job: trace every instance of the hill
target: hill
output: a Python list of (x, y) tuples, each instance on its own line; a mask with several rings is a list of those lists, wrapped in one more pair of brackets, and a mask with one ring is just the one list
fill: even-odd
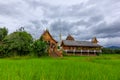
[(106, 48), (115, 49), (120, 49), (120, 46), (110, 46)]

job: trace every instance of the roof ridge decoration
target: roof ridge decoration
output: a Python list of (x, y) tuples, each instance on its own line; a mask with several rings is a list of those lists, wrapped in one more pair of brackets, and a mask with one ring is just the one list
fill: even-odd
[(46, 29), (41, 36), (45, 35), (47, 32), (51, 38), (57, 43), (57, 41), (53, 38), (48, 29)]
[(74, 37), (69, 34), (66, 39), (67, 40), (73, 40), (74, 41), (75, 40)]
[(97, 44), (98, 42), (97, 38), (95, 37), (93, 37), (91, 41), (93, 43)]

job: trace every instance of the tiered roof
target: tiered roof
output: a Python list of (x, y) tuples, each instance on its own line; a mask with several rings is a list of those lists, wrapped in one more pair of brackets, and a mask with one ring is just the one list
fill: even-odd
[(69, 34), (66, 39), (67, 40), (74, 40), (74, 38)]
[(63, 45), (68, 46), (85, 46), (89, 47), (87, 46), (92, 47), (102, 47), (98, 44), (95, 44), (89, 41), (75, 41), (67, 40), (63, 40), (62, 43)]

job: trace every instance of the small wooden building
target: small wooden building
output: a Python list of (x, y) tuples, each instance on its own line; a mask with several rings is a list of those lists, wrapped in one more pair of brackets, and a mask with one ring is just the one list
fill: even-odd
[(57, 42), (52, 36), (49, 32), (48, 30), (45, 30), (42, 35), (43, 40), (49, 43), (50, 47), (55, 47), (57, 44)]
[(95, 54), (101, 52), (102, 45), (101, 47), (98, 43), (98, 41), (95, 36), (92, 40), (93, 41), (75, 41), (75, 39), (70, 35), (68, 35), (65, 41), (64, 39), (61, 44), (61, 45), (63, 49), (68, 55), (73, 54), (74, 54), (78, 55), (76, 54), (81, 55), (97, 55)]
[(50, 56), (62, 56), (62, 53), (58, 52), (57, 49), (57, 42), (52, 36), (49, 32), (48, 30), (45, 30), (41, 36), (43, 39), (43, 40), (47, 42), (49, 46), (49, 48), (48, 52)]

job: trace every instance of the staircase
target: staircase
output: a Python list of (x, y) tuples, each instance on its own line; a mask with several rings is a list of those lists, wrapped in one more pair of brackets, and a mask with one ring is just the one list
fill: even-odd
[(53, 50), (50, 50), (49, 48), (49, 56), (56, 57), (62, 57), (62, 52), (60, 51), (55, 50), (57, 49)]

